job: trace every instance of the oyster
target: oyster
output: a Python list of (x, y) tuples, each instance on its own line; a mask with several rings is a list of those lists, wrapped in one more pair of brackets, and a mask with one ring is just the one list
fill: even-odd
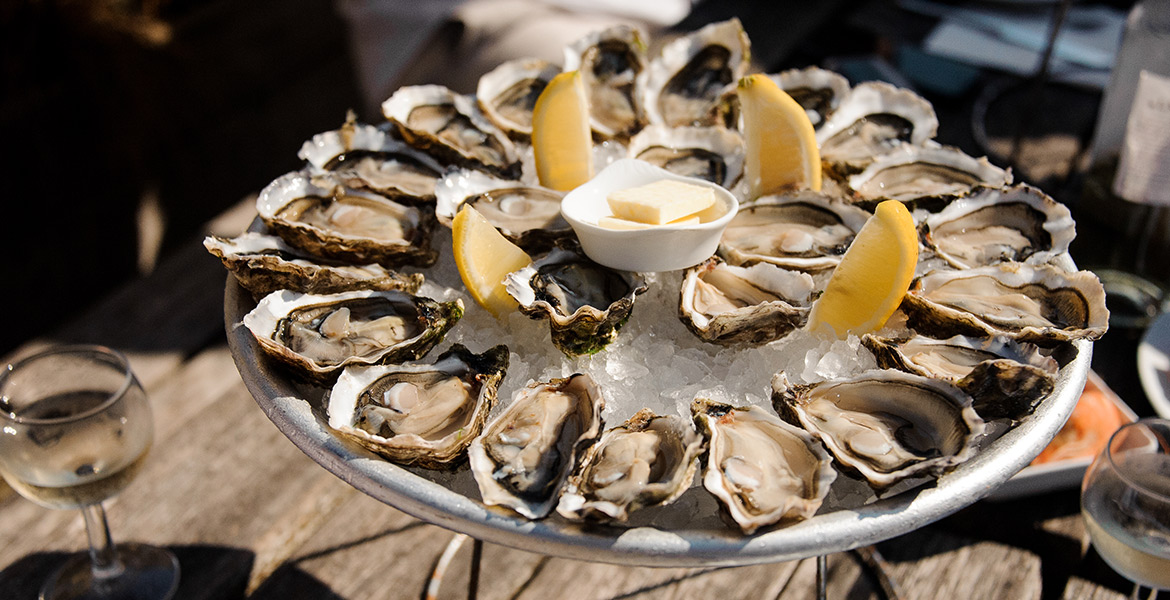
[(910, 477), (937, 476), (966, 460), (975, 452), (977, 439), (986, 427), (971, 406), (971, 398), (953, 385), (934, 379), (894, 370), (868, 371), (848, 379), (805, 385), (791, 385), (782, 371), (772, 379), (772, 403), (782, 418), (805, 429), (821, 440), (844, 469), (857, 473), (875, 489), (881, 490)]
[(726, 264), (716, 256), (685, 272), (680, 295), (679, 318), (700, 339), (724, 345), (746, 344), (757, 345), (779, 339), (806, 322), (814, 288), (813, 278), (806, 273), (786, 270), (768, 263), (758, 263), (746, 268)]
[(636, 82), (646, 65), (646, 48), (645, 35), (640, 29), (626, 25), (618, 25), (583, 37), (565, 48), (565, 71), (580, 71), (589, 99), (592, 131), (602, 138), (627, 138), (641, 127), (645, 119), (636, 94)]
[(880, 367), (898, 369), (947, 381), (956, 385), (972, 396), (974, 410), (986, 420), (1002, 418), (1020, 419), (1033, 411), (1035, 405), (1054, 389), (1058, 363), (1052, 358), (1041, 353), (1037, 345), (1026, 343), (1017, 343), (1005, 337), (977, 338), (958, 336), (943, 340), (921, 336), (887, 338), (866, 334), (860, 340), (875, 356)]
[(561, 217), (560, 204), (563, 193), (536, 185), (527, 185), (518, 181), (499, 179), (478, 171), (458, 170), (447, 173), (436, 186), (436, 214), (440, 221), (449, 226), (463, 204), (471, 205), (501, 232), (507, 238), (531, 254), (536, 254), (550, 250), (556, 240), (574, 237), (572, 227)]
[(561, 487), (575, 466), (578, 454), (601, 433), (604, 398), (590, 375), (578, 373), (566, 378), (534, 383), (520, 391), (513, 403), (476, 438), (469, 447), (470, 466), (485, 504), (506, 506), (529, 518), (541, 518), (549, 514), (556, 504)]
[(431, 212), (400, 204), (375, 193), (348, 187), (340, 180), (330, 175), (311, 177), (301, 171), (281, 176), (263, 189), (257, 199), (257, 212), (266, 225), (289, 244), (312, 255), (359, 264), (376, 263), (389, 267), (402, 265), (429, 266), (437, 260), (437, 253), (430, 248), (430, 237), (435, 221)]
[(635, 273), (609, 269), (590, 260), (578, 250), (558, 247), (531, 265), (507, 276), (504, 283), (508, 294), (518, 301), (522, 312), (534, 319), (547, 318), (550, 322), (551, 337), (555, 346), (568, 356), (597, 353), (615, 339), (618, 331), (630, 315), (636, 296), (647, 290), (644, 278)]
[(532, 113), (537, 99), (547, 85), (561, 70), (558, 66), (537, 58), (521, 58), (504, 62), (480, 78), (476, 90), (476, 99), (484, 114), (497, 126), (515, 140), (528, 141), (532, 131)]
[(869, 217), (869, 213), (824, 194), (808, 191), (802, 191), (782, 195), (766, 196), (741, 205), (737, 214), (725, 230), (720, 241), (719, 253), (731, 264), (749, 264), (762, 261), (785, 267), (809, 270), (821, 270), (834, 267), (854, 237)]
[(1107, 329), (1108, 317), (1103, 286), (1094, 274), (1088, 271), (1068, 272), (1054, 266), (1007, 262), (996, 265), (958, 271), (937, 270), (920, 277), (913, 284), (900, 305), (913, 329), (937, 337), (946, 337), (958, 334), (981, 336), (1003, 336), (1044, 346), (1079, 339), (1097, 340)]
[(644, 507), (670, 503), (688, 489), (698, 467), (698, 459), (703, 449), (703, 438), (688, 421), (678, 416), (656, 416), (648, 409), (642, 409), (621, 426), (608, 430), (584, 454), (578, 467), (568, 480), (557, 507), (557, 512), (565, 518), (576, 520), (588, 519), (626, 521), (629, 513)]
[(822, 445), (809, 433), (780, 419), (763, 408), (751, 406), (737, 408), (703, 399), (696, 399), (690, 408), (698, 427), (708, 439), (708, 450), (703, 479), (704, 487), (719, 499), (729, 515), (744, 532), (749, 534), (761, 527), (780, 522), (794, 522), (812, 517), (823, 502), (838, 472), (831, 467), (831, 458)]
[(330, 427), (349, 436), (371, 450), (394, 461), (433, 469), (448, 468), (461, 458), (468, 445), (479, 433), (496, 401), (498, 385), (504, 376), (508, 364), (509, 350), (501, 344), (478, 356), (457, 343), (431, 364), (381, 365), (345, 368), (330, 392), (327, 411)]
[(736, 131), (720, 127), (666, 127), (653, 125), (645, 128), (632, 138), (628, 148), (630, 157), (639, 159), (680, 175), (703, 179), (729, 189), (741, 178), (745, 161), (743, 139)]
[(749, 70), (750, 42), (739, 20), (733, 18), (726, 21), (710, 24), (692, 33), (669, 42), (662, 50), (661, 55), (652, 60), (639, 77), (641, 100), (650, 124), (671, 127), (717, 125), (716, 108), (720, 98), (727, 86), (738, 81)]
[(316, 380), (327, 380), (348, 365), (377, 364), (417, 359), (427, 353), (463, 315), (463, 306), (460, 300), (444, 303), (398, 291), (357, 291), (326, 295), (304, 294), (283, 290), (265, 296), (243, 319), (243, 323), (257, 340), (261, 348), (277, 359), (293, 366)]
[(800, 69), (792, 69), (770, 76), (778, 85), (783, 90), (805, 109), (815, 129), (819, 129), (836, 110), (842, 101), (850, 92), (849, 80), (837, 73), (815, 67), (807, 67)]
[(325, 264), (319, 259), (308, 256), (287, 245), (279, 237), (258, 233), (250, 232), (231, 239), (208, 235), (204, 240), (205, 249), (220, 259), (228, 270), (232, 272), (242, 285), (257, 297), (282, 289), (319, 294), (365, 289), (376, 290), (399, 290), (414, 294), (425, 278), (421, 273), (406, 274), (391, 271), (377, 264), (358, 265), (340, 264)]
[(1011, 184), (1012, 174), (993, 165), (984, 158), (976, 159), (953, 147), (933, 145), (919, 146), (906, 144), (893, 151), (878, 157), (863, 171), (848, 178), (849, 189), (866, 205), (875, 205), (883, 199), (895, 199), (918, 207), (937, 210), (956, 197), (971, 191), (974, 186), (1002, 187)]
[(877, 157), (898, 148), (905, 142), (920, 146), (936, 135), (938, 124), (937, 117), (930, 103), (911, 91), (882, 82), (864, 82), (854, 87), (836, 110), (816, 132), (822, 159), (828, 163), (838, 175), (844, 175), (861, 170)]
[(441, 162), (485, 170), (503, 176), (510, 177), (519, 175), (520, 164), (515, 146), (506, 135), (480, 112), (474, 100), (467, 96), (458, 94), (441, 85), (421, 85), (398, 88), (382, 105), (384, 116), (390, 120), (409, 144), (430, 154)]
[(1008, 188), (982, 188), (953, 202), (940, 212), (927, 217), (920, 228), (924, 244), (953, 267), (963, 269), (1006, 261), (1044, 262), (1054, 256), (1066, 253), (1075, 235), (1075, 225), (1068, 208), (1033, 186), (1021, 184)]
[(319, 134), (303, 144), (297, 156), (308, 162), (312, 173), (332, 172), (348, 187), (373, 191), (398, 202), (427, 204), (434, 201), (434, 186), (443, 169), (434, 159), (393, 138), (382, 130), (373, 126), (357, 123), (352, 113), (340, 129)]

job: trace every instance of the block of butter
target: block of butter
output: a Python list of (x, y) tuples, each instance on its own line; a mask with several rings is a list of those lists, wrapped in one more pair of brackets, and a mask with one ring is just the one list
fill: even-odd
[[(646, 229), (654, 227), (657, 225), (613, 217), (608, 216), (604, 216), (598, 219), (598, 225), (604, 228), (616, 230), (629, 230)], [(699, 215), (691, 215), (677, 220), (669, 222), (663, 225), (696, 225), (701, 223)]]
[(708, 187), (668, 179), (664, 179), (645, 185), (611, 192), (607, 198), (610, 209), (617, 218), (653, 225), (665, 224), (710, 208), (716, 202), (714, 191)]

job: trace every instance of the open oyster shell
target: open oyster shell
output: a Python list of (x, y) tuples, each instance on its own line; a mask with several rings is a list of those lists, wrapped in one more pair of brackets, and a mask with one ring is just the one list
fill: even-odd
[(404, 140), (446, 164), (451, 164), (484, 170), (501, 176), (512, 177), (519, 175), (520, 164), (516, 149), (509, 137), (485, 117), (471, 97), (455, 93), (442, 85), (421, 85), (398, 88), (382, 105), (383, 114), (397, 129)]
[(376, 263), (389, 267), (404, 265), (431, 266), (437, 259), (437, 253), (430, 248), (430, 238), (435, 222), (432, 212), (401, 204), (375, 193), (350, 187), (338, 178), (329, 174), (312, 177), (303, 172), (293, 172), (280, 177), (264, 188), (257, 198), (257, 212), (269, 229), (290, 244), (312, 255), (359, 264)]
[(530, 139), (532, 131), (532, 113), (537, 99), (552, 78), (562, 71), (559, 67), (539, 58), (521, 58), (507, 61), (481, 76), (477, 84), (476, 99), (484, 114), (497, 126), (515, 140), (526, 142)]
[(444, 175), (436, 186), (436, 215), (443, 224), (450, 226), (459, 210), (464, 204), (471, 205), (507, 238), (530, 254), (538, 254), (549, 251), (557, 241), (574, 237), (572, 228), (561, 215), (561, 200), (565, 193), (536, 185), (528, 185), (516, 180), (500, 179), (475, 170), (454, 170)]
[(805, 431), (784, 421), (761, 407), (737, 407), (697, 398), (690, 407), (698, 428), (708, 439), (708, 449), (703, 478), (704, 487), (718, 498), (733, 521), (746, 533), (751, 534), (758, 528), (780, 522), (790, 523), (812, 517), (823, 502), (838, 472), (831, 466), (831, 458), (817, 439)]
[(651, 125), (645, 128), (632, 138), (628, 147), (629, 157), (644, 161), (679, 175), (703, 179), (731, 190), (742, 176), (744, 165), (744, 144), (742, 136), (734, 130), (721, 127), (667, 127)]
[(1075, 235), (1075, 225), (1068, 208), (1035, 187), (1021, 184), (1008, 188), (981, 188), (952, 202), (940, 212), (927, 216), (920, 227), (921, 237), (927, 247), (953, 267), (962, 269), (1009, 261), (1045, 262), (1058, 255), (1066, 253)]
[(680, 293), (679, 319), (699, 338), (722, 345), (759, 345), (781, 338), (806, 322), (815, 285), (812, 277), (806, 273), (787, 270), (768, 263), (758, 263), (748, 267), (728, 265), (716, 256), (686, 271)]
[(877, 157), (896, 149), (905, 143), (921, 145), (936, 135), (938, 124), (937, 117), (930, 103), (911, 91), (882, 82), (864, 82), (854, 87), (841, 102), (836, 110), (816, 132), (822, 159), (830, 166), (829, 175), (845, 176), (862, 170)]
[(578, 454), (598, 437), (602, 429), (602, 412), (605, 402), (600, 389), (589, 375), (579, 373), (566, 378), (534, 383), (519, 391), (511, 405), (485, 428), (484, 433), (473, 441), (468, 450), (471, 470), (485, 504), (505, 506), (529, 518), (536, 519), (548, 515), (556, 504), (562, 486), (576, 465)]
[(307, 256), (284, 243), (279, 237), (259, 233), (249, 232), (232, 239), (216, 236), (206, 236), (204, 246), (212, 254), (220, 258), (224, 265), (254, 296), (259, 297), (283, 289), (307, 293), (322, 294), (364, 289), (375, 290), (399, 290), (414, 294), (425, 279), (421, 273), (404, 274), (389, 270), (377, 264), (357, 265), (324, 263), (321, 259)]
[(880, 367), (897, 369), (943, 380), (956, 385), (972, 396), (974, 409), (982, 418), (989, 420), (1002, 418), (1019, 419), (1031, 413), (1037, 404), (1053, 390), (1059, 365), (1052, 357), (1044, 355), (1036, 345), (1016, 342), (1004, 337), (976, 338), (965, 336), (956, 336), (943, 340), (918, 335), (901, 338), (888, 338), (865, 334), (860, 340), (874, 355)]
[(728, 85), (735, 83), (748, 71), (750, 60), (750, 42), (739, 20), (734, 18), (726, 21), (710, 24), (692, 33), (669, 42), (638, 78), (642, 103), (650, 124), (670, 127), (683, 126), (706, 126), (719, 124), (716, 109), (721, 95)]
[(558, 247), (531, 265), (507, 276), (504, 283), (508, 294), (518, 301), (521, 311), (534, 319), (547, 318), (550, 322), (551, 340), (567, 356), (596, 353), (612, 342), (632, 311), (636, 296), (648, 290), (644, 278), (636, 273), (613, 270), (593, 262), (578, 250)]
[(792, 385), (782, 371), (772, 379), (772, 403), (782, 418), (805, 429), (821, 440), (844, 469), (857, 473), (874, 489), (881, 490), (910, 477), (937, 476), (966, 460), (975, 452), (977, 439), (986, 427), (971, 405), (971, 398), (957, 387), (939, 380), (894, 370), (869, 371), (851, 378), (806, 385)]
[(969, 192), (976, 186), (1001, 187), (1011, 184), (1013, 179), (1011, 173), (993, 165), (984, 157), (976, 159), (953, 147), (927, 144), (923, 146), (904, 144), (896, 149), (878, 157), (860, 173), (848, 178), (848, 187), (862, 204), (869, 208), (886, 199), (895, 199), (916, 207), (932, 210), (940, 209), (953, 199)]
[(463, 306), (460, 300), (444, 303), (398, 291), (357, 291), (323, 295), (305, 294), (282, 290), (264, 297), (242, 320), (265, 352), (316, 380), (329, 380), (348, 365), (377, 364), (417, 359), (427, 353), (463, 315)]
[(411, 204), (428, 204), (433, 202), (435, 181), (443, 171), (442, 166), (431, 157), (410, 147), (377, 127), (356, 122), (353, 113), (339, 129), (318, 134), (303, 144), (297, 156), (309, 163), (311, 173), (331, 172), (348, 187), (372, 191), (396, 201)]
[(496, 400), (498, 386), (506, 371), (509, 354), (507, 346), (499, 345), (478, 356), (462, 345), (456, 344), (431, 364), (382, 365), (346, 368), (331, 390), (327, 412), (330, 427), (347, 435), (373, 451), (398, 463), (415, 464), (431, 469), (448, 468), (461, 458), (469, 443), (479, 434)]
[(935, 270), (917, 279), (904, 297), (901, 307), (913, 329), (937, 337), (947, 337), (959, 334), (981, 336), (1003, 336), (1044, 346), (1080, 339), (1096, 340), (1107, 330), (1109, 313), (1106, 306), (1103, 285), (1090, 271), (1068, 272), (1051, 265), (1031, 265), (1015, 262), (1004, 262), (993, 266), (962, 270)]
[(646, 67), (646, 36), (640, 29), (627, 25), (618, 25), (591, 34), (577, 40), (565, 48), (565, 71), (580, 71), (589, 98), (591, 126), (595, 136), (602, 138), (627, 138), (643, 126), (645, 116), (636, 93), (636, 81)]
[(719, 252), (729, 263), (738, 265), (766, 262), (785, 267), (812, 271), (828, 269), (836, 266), (853, 238), (870, 216), (866, 211), (825, 194), (809, 191), (800, 191), (781, 195), (765, 196), (741, 205), (737, 214), (725, 230), (720, 241)]
[(703, 438), (688, 421), (676, 415), (656, 416), (648, 409), (642, 409), (621, 426), (607, 430), (585, 453), (577, 469), (568, 481), (557, 506), (557, 513), (571, 520), (609, 520), (623, 522), (627, 520), (629, 513), (644, 507), (670, 503), (688, 489), (698, 467), (698, 459), (704, 447)]

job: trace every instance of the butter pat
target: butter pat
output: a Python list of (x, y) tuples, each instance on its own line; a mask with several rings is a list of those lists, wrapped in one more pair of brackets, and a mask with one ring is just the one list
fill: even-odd
[[(646, 229), (659, 226), (654, 224), (644, 223), (615, 217), (603, 216), (598, 221), (598, 225), (604, 228), (616, 230), (635, 230)], [(664, 225), (689, 225), (700, 224), (700, 219), (698, 215), (692, 215), (663, 224)]]
[(607, 196), (608, 205), (616, 218), (654, 225), (665, 224), (710, 208), (716, 203), (714, 192), (711, 188), (667, 179), (663, 179), (652, 183), (632, 188), (612, 192)]

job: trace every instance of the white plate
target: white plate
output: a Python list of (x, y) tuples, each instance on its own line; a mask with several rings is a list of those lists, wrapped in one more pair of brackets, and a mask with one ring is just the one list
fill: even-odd
[(1137, 351), (1137, 364), (1140, 381), (1148, 400), (1159, 416), (1170, 419), (1170, 313), (1164, 313), (1154, 320), (1144, 334)]

